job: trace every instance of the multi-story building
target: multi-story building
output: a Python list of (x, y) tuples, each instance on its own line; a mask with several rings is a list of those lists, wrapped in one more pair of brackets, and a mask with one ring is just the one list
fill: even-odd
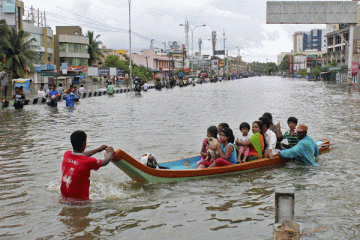
[[(56, 29), (55, 41), (54, 45), (55, 51), (55, 63), (58, 69), (62, 70), (63, 73), (67, 72), (69, 74), (82, 73), (87, 72), (88, 66), (88, 61), (90, 57), (88, 52), (89, 38), (82, 35), (82, 31), (81, 27), (77, 26), (57, 26)], [(63, 69), (67, 69), (66, 71)]]
[(0, 14), (0, 19), (5, 19), (9, 27), (15, 27), (18, 29), (22, 29), (22, 23), (23, 25), (22, 18), (23, 14), (24, 16), (24, 4), (22, 1), (18, 0), (11, 0), (13, 1), (5, 0), (0, 0), (0, 7), (1, 5)]
[(302, 32), (295, 32), (293, 36), (293, 51), (295, 54), (299, 52), (302, 52), (303, 50), (303, 43), (304, 33)]
[(49, 82), (53, 78), (54, 72), (54, 51), (53, 32), (50, 27), (46, 27), (44, 21), (40, 22), (41, 21), (35, 22), (35, 17), (23, 21), (24, 11), (24, 3), (18, 0), (16, 1), (10, 1), (0, 0), (0, 5), (2, 8), (0, 11), (0, 19), (5, 19), (9, 27), (14, 27), (19, 30), (23, 30), (29, 34), (27, 40), (34, 39), (36, 40), (31, 43), (32, 47), (32, 51), (37, 53), (35, 58), (32, 64), (36, 67), (36, 71), (30, 71), (27, 77), (32, 78), (34, 83), (43, 82)]
[(303, 35), (303, 51), (310, 50), (314, 50), (321, 51), (323, 41), (322, 40), (322, 30), (320, 29), (314, 29), (309, 32), (304, 32)]
[(229, 74), (244, 74), (247, 70), (247, 65), (244, 61), (243, 63), (241, 56), (237, 56), (235, 57), (229, 56), (227, 60), (228, 64)]

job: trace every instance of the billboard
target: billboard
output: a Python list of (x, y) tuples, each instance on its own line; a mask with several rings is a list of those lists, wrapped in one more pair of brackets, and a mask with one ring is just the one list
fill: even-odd
[(350, 23), (357, 24), (357, 12), (356, 1), (267, 1), (267, 24), (333, 24)]
[(169, 41), (168, 43), (168, 47), (172, 50), (181, 50), (182, 48), (182, 42), (180, 41)]
[(15, 13), (16, 7), (15, 9), (15, 4), (16, 0), (3, 0), (3, 7), (2, 9), (3, 13)]
[(70, 72), (86, 72), (88, 71), (88, 67), (86, 66), (68, 66), (67, 71)]
[(225, 55), (225, 50), (217, 50), (213, 53), (216, 55)]

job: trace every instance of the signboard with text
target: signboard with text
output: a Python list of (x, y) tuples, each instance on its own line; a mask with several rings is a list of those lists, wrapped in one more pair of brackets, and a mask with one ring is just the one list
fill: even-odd
[(102, 77), (106, 76), (109, 76), (110, 74), (110, 69), (108, 68), (98, 68), (98, 76), (104, 76)]
[(121, 68), (117, 68), (117, 74), (115, 75), (120, 76), (125, 76), (125, 69)]

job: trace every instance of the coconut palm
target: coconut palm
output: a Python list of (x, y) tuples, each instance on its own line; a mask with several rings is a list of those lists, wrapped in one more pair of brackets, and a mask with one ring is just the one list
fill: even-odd
[(31, 69), (35, 69), (31, 61), (37, 57), (37, 53), (31, 49), (33, 49), (37, 47), (32, 43), (37, 41), (33, 38), (29, 39), (30, 34), (22, 30), (17, 31), (17, 28), (11, 28), (6, 35), (0, 38), (0, 45), (2, 49), (3, 54), (5, 57), (5, 66), (9, 69), (12, 74), (12, 77), (15, 78), (24, 77), (26, 69), (30, 68)]
[(90, 57), (88, 61), (88, 65), (91, 66), (92, 63), (96, 60), (100, 61), (102, 59), (99, 57), (103, 57), (102, 51), (100, 47), (101, 44), (102, 46), (102, 42), (100, 41), (98, 41), (98, 39), (100, 36), (101, 35), (96, 35), (96, 37), (94, 37), (94, 32), (90, 31), (88, 31), (86, 35), (89, 39), (88, 54), (89, 52)]

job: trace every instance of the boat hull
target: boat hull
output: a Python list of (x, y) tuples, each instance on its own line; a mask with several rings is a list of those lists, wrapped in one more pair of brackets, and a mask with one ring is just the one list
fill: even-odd
[[(279, 156), (274, 157), (273, 159), (265, 158), (244, 163), (227, 166), (211, 168), (196, 169), (196, 163), (201, 159), (200, 155), (191, 156), (159, 163), (162, 166), (168, 167), (171, 169), (154, 169), (144, 165), (120, 149), (115, 152), (112, 162), (125, 173), (136, 182), (147, 183), (166, 183), (186, 181), (210, 177), (230, 175), (276, 165), (283, 164), (290, 161)], [(327, 150), (329, 146), (329, 140), (321, 140), (318, 144), (322, 144), (326, 146), (319, 148), (320, 152), (323, 152)]]

